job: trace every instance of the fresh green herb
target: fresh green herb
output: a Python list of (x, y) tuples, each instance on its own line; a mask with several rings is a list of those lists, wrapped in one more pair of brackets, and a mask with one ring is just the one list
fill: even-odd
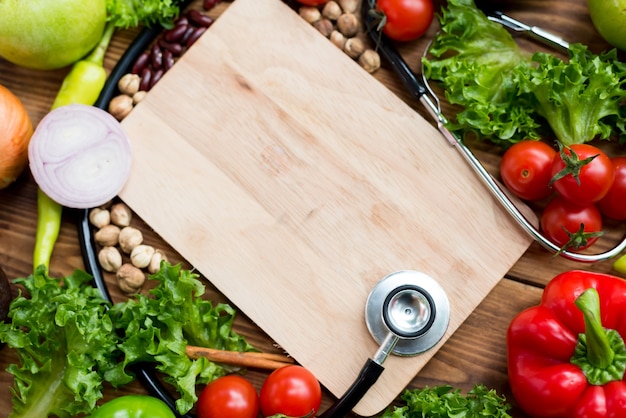
[(402, 394), (401, 399), (406, 402), (407, 406), (388, 408), (381, 418), (478, 418), (482, 417), (499, 418), (511, 418), (508, 412), (511, 408), (504, 398), (496, 394), (494, 390), (487, 389), (484, 385), (477, 385), (464, 396), (459, 390), (447, 385), (432, 387), (427, 387), (423, 389), (407, 390)]
[(475, 5), (473, 0), (449, 0), (440, 17), (441, 31), (435, 38), (423, 62), (426, 76), (432, 80), (441, 82), (446, 92), (446, 97), (451, 104), (460, 105), (461, 109), (449, 128), (465, 135), (471, 132), (482, 138), (504, 145), (526, 139), (538, 139), (549, 128), (563, 146), (587, 142), (598, 138), (607, 139), (613, 134), (626, 138), (626, 117), (622, 109), (626, 93), (623, 87), (626, 80), (626, 65), (618, 60), (616, 49), (598, 56), (591, 53), (581, 44), (571, 44), (568, 60), (563, 60), (552, 54), (539, 52), (530, 56), (522, 52), (506, 29), (497, 23), (490, 21)]
[(16, 279), (15, 283), (23, 285), (31, 297), (21, 295), (12, 302), (9, 315), (10, 323), (0, 324), (0, 340), (16, 350), (20, 365), (10, 365), (8, 371), (14, 375), (12, 418), (47, 416), (51, 414), (64, 418), (91, 412), (102, 395), (103, 382), (110, 382), (115, 388), (133, 381), (134, 377), (125, 370), (127, 366), (139, 361), (153, 363), (182, 395), (176, 406), (181, 414), (188, 412), (196, 401), (195, 386), (199, 383), (206, 383), (226, 373), (223, 367), (206, 359), (190, 360), (186, 355), (185, 349), (188, 344), (241, 351), (253, 349), (242, 337), (232, 331), (235, 312), (229, 305), (217, 304), (214, 308), (210, 301), (202, 298), (205, 288), (195, 274), (164, 262), (160, 271), (149, 278), (159, 282), (150, 292), (149, 296), (144, 295), (110, 306), (90, 284), (92, 277), (85, 272), (77, 270), (70, 276), (60, 280), (48, 277), (44, 265), (37, 268), (34, 274), (24, 279)]

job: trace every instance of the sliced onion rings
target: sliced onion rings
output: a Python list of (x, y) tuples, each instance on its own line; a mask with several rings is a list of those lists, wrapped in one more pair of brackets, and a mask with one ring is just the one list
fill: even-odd
[(31, 139), (29, 146), (29, 159), (30, 169), (35, 180), (43, 192), (56, 202), (66, 207), (84, 209), (102, 205), (116, 196), (125, 184), (130, 173), (132, 159), (130, 142), (118, 121), (107, 112), (96, 107), (79, 104), (71, 104), (51, 110), (39, 123)]

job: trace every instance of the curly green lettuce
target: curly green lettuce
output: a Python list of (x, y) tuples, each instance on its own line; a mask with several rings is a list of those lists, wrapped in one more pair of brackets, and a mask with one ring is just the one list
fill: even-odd
[(509, 32), (501, 25), (491, 21), (475, 5), (473, 0), (449, 0), (440, 17), (441, 30), (428, 50), (429, 56), (423, 60), (425, 74), (428, 79), (442, 83), (448, 101), (462, 109), (451, 121), (449, 128), (463, 136), (472, 133), (481, 138), (506, 146), (524, 139), (537, 139), (544, 135), (552, 134), (564, 146), (618, 136), (623, 143), (625, 138), (625, 116), (623, 108), (626, 96), (624, 85), (626, 78), (626, 65), (618, 60), (616, 49), (600, 55), (594, 55), (581, 44), (570, 44), (568, 61), (561, 59), (552, 54), (540, 52), (530, 55), (520, 49)]
[(57, 279), (48, 277), (43, 264), (28, 278), (15, 279), (14, 283), (23, 285), (29, 296), (20, 295), (11, 303), (9, 315), (11, 323), (0, 323), (0, 340), (16, 351), (20, 363), (10, 365), (8, 371), (14, 375), (12, 418), (56, 416), (66, 418), (93, 411), (97, 402), (102, 396), (103, 383), (108, 382), (115, 388), (134, 381), (134, 375), (127, 370), (127, 366), (140, 362), (152, 364), (163, 374), (163, 379), (173, 385), (181, 396), (177, 401), (177, 408), (181, 414), (189, 412), (197, 400), (196, 385), (209, 382), (229, 371), (224, 366), (202, 358), (192, 361), (186, 354), (186, 346), (191, 345), (239, 351), (250, 351), (254, 348), (232, 329), (236, 311), (227, 304), (215, 304), (204, 298), (205, 287), (197, 275), (176, 265), (163, 262), (160, 271), (148, 278), (159, 282), (149, 293), (111, 306), (91, 284), (92, 277), (85, 272), (78, 270), (68, 277)]
[(113, 306), (110, 313), (117, 331), (122, 335), (123, 341), (119, 346), (124, 355), (124, 361), (111, 373), (116, 375), (116, 380), (123, 379), (127, 367), (131, 364), (148, 361), (156, 363), (156, 368), (165, 374), (164, 380), (173, 385), (181, 396), (176, 402), (177, 410), (182, 414), (188, 412), (197, 401), (196, 384), (209, 382), (220, 376), (226, 374), (227, 370), (222, 366), (203, 358), (191, 361), (186, 354), (186, 346), (191, 345), (238, 351), (250, 351), (254, 348), (246, 342), (244, 338), (233, 331), (232, 327), (236, 311), (228, 305), (219, 303), (214, 306), (212, 302), (202, 298), (206, 287), (199, 281), (197, 275), (176, 265), (163, 262), (159, 272), (150, 276), (150, 280), (158, 280), (158, 285), (151, 290), (149, 296), (139, 295), (135, 298)]
[(477, 8), (472, 0), (449, 0), (447, 8), (443, 8), (439, 19), (441, 30), (435, 37), (428, 51), (429, 56), (422, 59), (425, 74), (428, 79), (440, 82), (445, 89), (445, 97), (451, 104), (460, 105), (461, 109), (455, 117), (451, 119), (450, 129), (465, 134), (472, 132), (482, 138), (486, 138), (496, 143), (509, 141), (514, 142), (528, 138), (538, 138), (540, 125), (534, 118), (532, 105), (524, 97), (519, 97), (515, 73), (517, 66), (530, 66), (530, 56), (520, 49), (508, 31), (499, 24), (491, 21)]
[(519, 89), (522, 94), (528, 94), (537, 113), (546, 119), (560, 143), (565, 146), (584, 143), (596, 139), (609, 139), (614, 133), (623, 137), (625, 120), (622, 108), (626, 95), (624, 84), (626, 80), (626, 65), (617, 59), (617, 53), (614, 49), (600, 55), (591, 54), (586, 47), (580, 44), (572, 44), (570, 48), (570, 55), (568, 63), (550, 54), (538, 52), (533, 55), (533, 61), (538, 65), (519, 71)]
[(159, 24), (166, 28), (172, 27), (174, 19), (179, 15), (181, 0), (107, 0), (106, 4), (108, 20), (112, 25), (118, 28), (133, 28), (141, 26), (151, 26), (155, 24)]
[(39, 266), (31, 277), (15, 279), (15, 283), (23, 285), (30, 297), (19, 295), (11, 304), (9, 316), (12, 322), (0, 324), (0, 340), (16, 351), (20, 365), (10, 364), (8, 371), (14, 375), (14, 385), (11, 389), (13, 397), (13, 410), (9, 417), (46, 417), (51, 414), (64, 418), (90, 412), (102, 396), (104, 374), (113, 367), (119, 352), (116, 347), (118, 340), (107, 312), (108, 305), (97, 290), (90, 285), (91, 276), (79, 270), (62, 280), (47, 277), (45, 266)]

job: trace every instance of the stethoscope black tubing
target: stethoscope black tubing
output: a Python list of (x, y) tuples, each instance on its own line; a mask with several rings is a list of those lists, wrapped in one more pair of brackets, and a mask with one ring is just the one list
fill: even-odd
[(414, 98), (419, 100), (428, 90), (424, 84), (411, 69), (405, 60), (389, 38), (383, 33), (375, 29), (376, 21), (370, 13), (371, 7), (370, 0), (362, 0), (362, 15), (365, 31), (370, 38), (380, 56), (390, 64), (401, 80), (406, 89)]
[(357, 378), (342, 396), (330, 407), (317, 418), (339, 418), (343, 417), (349, 413), (363, 397), (366, 393), (382, 374), (384, 367), (380, 364), (369, 358), (362, 368)]
[[(149, 27), (143, 28), (121, 57), (111, 72), (94, 106), (106, 111), (110, 101), (117, 92), (117, 83), (123, 75), (130, 72), (137, 57), (153, 42), (163, 29), (160, 25), (153, 25)], [(89, 210), (85, 208), (79, 216), (78, 223), (78, 235), (85, 271), (93, 276), (93, 284), (101, 293), (104, 299), (111, 303), (113, 303), (97, 259), (95, 242), (89, 219)], [(167, 404), (177, 418), (196, 418), (192, 415), (188, 414), (181, 415), (177, 411), (175, 401), (158, 377), (154, 368), (147, 364), (134, 364), (132, 370), (142, 385), (147, 391)], [(180, 5), (182, 10), (189, 1), (185, 1)]]

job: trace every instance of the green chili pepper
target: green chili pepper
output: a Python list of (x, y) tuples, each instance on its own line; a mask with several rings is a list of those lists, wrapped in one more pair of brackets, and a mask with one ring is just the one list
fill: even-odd
[(126, 395), (114, 399), (97, 408), (89, 418), (175, 418), (174, 414), (164, 402), (154, 397), (145, 395)]
[(57, 203), (46, 195), (41, 189), (38, 189), (37, 204), (38, 216), (35, 245), (33, 256), (33, 266), (36, 270), (36, 267), (43, 264), (48, 271), (50, 262), (52, 251), (60, 230), (62, 210), (62, 206)]
[[(100, 42), (87, 57), (75, 63), (65, 78), (52, 106), (52, 110), (65, 105), (76, 103), (88, 105), (95, 104), (104, 86), (107, 76), (106, 71), (103, 66), (105, 54), (115, 29), (114, 25), (109, 23), (106, 27)], [(38, 210), (38, 220), (36, 238), (33, 260), (33, 269), (42, 264), (49, 270), (50, 259), (59, 233), (62, 215), (62, 206), (47, 196), (42, 191), (38, 190), (37, 206)]]
[(115, 25), (108, 23), (102, 37), (99, 43), (87, 57), (75, 63), (70, 71), (66, 76), (52, 106), (53, 109), (69, 104), (77, 103), (81, 104), (92, 105), (96, 102), (103, 88), (106, 81), (107, 75), (103, 65), (105, 54), (115, 29)]

